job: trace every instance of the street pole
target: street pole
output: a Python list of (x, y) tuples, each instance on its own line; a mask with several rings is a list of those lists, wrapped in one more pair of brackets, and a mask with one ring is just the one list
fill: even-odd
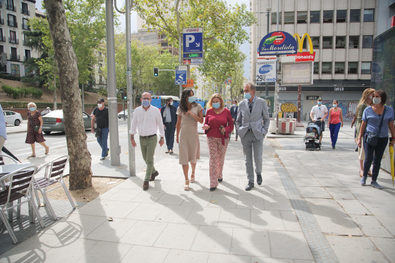
[[(269, 18), (271, 9), (269, 8), (267, 8), (267, 30), (266, 34), (269, 34)], [(269, 83), (265, 82), (265, 94), (267, 100), (269, 96), (268, 84)]]
[(301, 115), (300, 117), (301, 111), (301, 101), (302, 87), (300, 84), (298, 87), (298, 104), (297, 119), (297, 123), (300, 123), (301, 119)]
[(120, 165), (120, 153), (119, 138), (118, 129), (117, 106), (116, 85), (115, 62), (114, 35), (114, 23), (113, 4), (113, 0), (106, 0), (106, 30), (107, 52), (107, 66), (108, 70), (107, 77), (107, 85), (109, 116), (110, 147), (111, 159), (111, 165), (118, 166)]
[[(179, 46), (179, 64), (181, 67), (182, 63), (182, 39), (180, 29), (180, 19), (179, 6), (180, 0), (177, 0), (176, 3), (177, 21), (177, 30)], [(179, 88), (179, 97), (181, 100), (182, 92), (182, 86), (180, 83)]]
[[(128, 110), (128, 134), (131, 126), (131, 122), (133, 114), (133, 106), (134, 102), (133, 95), (132, 70), (131, 55), (131, 19), (130, 15), (131, 9), (131, 2), (128, 0), (126, 0), (126, 12), (125, 16), (126, 24), (126, 58), (127, 70), (126, 74), (127, 84), (127, 88)], [(128, 138), (129, 174), (131, 176), (136, 176), (135, 153), (135, 149), (132, 145), (130, 139)]]

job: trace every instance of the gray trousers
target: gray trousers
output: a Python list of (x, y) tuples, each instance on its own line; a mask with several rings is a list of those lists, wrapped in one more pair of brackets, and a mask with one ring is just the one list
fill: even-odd
[(262, 172), (262, 163), (263, 143), (263, 139), (259, 140), (257, 140), (253, 133), (249, 130), (245, 135), (244, 137), (240, 137), (243, 148), (243, 151), (245, 159), (246, 171), (249, 184), (254, 184), (254, 173), (253, 158), (254, 156), (255, 166), (255, 173), (257, 174), (261, 174)]

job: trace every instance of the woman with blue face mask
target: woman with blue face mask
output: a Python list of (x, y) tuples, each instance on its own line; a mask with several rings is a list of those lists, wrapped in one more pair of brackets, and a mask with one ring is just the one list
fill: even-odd
[(27, 134), (25, 142), (26, 143), (31, 145), (32, 153), (28, 158), (32, 158), (36, 157), (35, 146), (36, 142), (43, 146), (45, 149), (46, 156), (49, 152), (49, 147), (45, 144), (45, 140), (42, 133), (43, 120), (40, 113), (37, 109), (37, 105), (33, 102), (31, 102), (27, 105), (28, 109), (28, 115)]
[(223, 181), (223, 169), (225, 157), (230, 135), (233, 129), (234, 124), (230, 110), (224, 107), (224, 103), (221, 95), (217, 93), (212, 96), (208, 104), (209, 109), (206, 114), (205, 121), (203, 128), (207, 136), (207, 140), (209, 149), (209, 153), (210, 159), (209, 164), (210, 186), (210, 191), (216, 190), (218, 183)]
[(343, 126), (343, 116), (342, 109), (338, 107), (338, 102), (337, 100), (333, 100), (333, 106), (330, 110), (329, 112), (328, 125), (330, 132), (330, 136), (333, 150), (335, 148), (340, 128), (341, 127)]
[[(196, 163), (200, 156), (200, 146), (197, 128), (197, 122), (203, 123), (203, 109), (200, 104), (196, 103), (196, 99), (194, 96), (194, 92), (190, 89), (185, 89), (182, 93), (180, 104), (177, 110), (176, 140), (179, 145), (179, 162), (182, 166), (185, 179), (185, 183), (184, 190), (190, 190), (189, 183), (191, 182), (195, 182), (195, 173)], [(191, 180), (189, 180), (189, 162), (191, 165), (192, 171)]]

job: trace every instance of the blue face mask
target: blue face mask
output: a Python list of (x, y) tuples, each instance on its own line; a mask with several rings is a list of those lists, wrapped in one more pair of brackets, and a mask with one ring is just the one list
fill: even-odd
[(212, 103), (212, 107), (215, 109), (219, 109), (221, 104), (218, 102), (216, 103)]
[(36, 110), (36, 108), (35, 107), (31, 107), (28, 109), (32, 112)]
[(249, 93), (244, 93), (244, 98), (248, 100), (251, 99), (251, 94)]
[(322, 103), (320, 100), (318, 103), (319, 106), (323, 104)]
[(142, 102), (142, 106), (147, 108), (148, 107), (150, 106), (150, 101), (148, 100), (143, 100)]
[(195, 102), (196, 100), (197, 99), (193, 96), (192, 96), (188, 98), (188, 102), (191, 103)]
[(337, 104), (333, 104), (333, 107), (336, 108), (337, 106)]

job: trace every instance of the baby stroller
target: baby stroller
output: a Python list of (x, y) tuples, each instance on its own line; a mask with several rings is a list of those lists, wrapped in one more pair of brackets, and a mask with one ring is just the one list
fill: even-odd
[(321, 120), (314, 122), (309, 122), (306, 128), (306, 134), (304, 139), (306, 147), (306, 150), (314, 151), (315, 150), (321, 150), (321, 146), (319, 142), (319, 138), (320, 138), (322, 132), (321, 125)]

